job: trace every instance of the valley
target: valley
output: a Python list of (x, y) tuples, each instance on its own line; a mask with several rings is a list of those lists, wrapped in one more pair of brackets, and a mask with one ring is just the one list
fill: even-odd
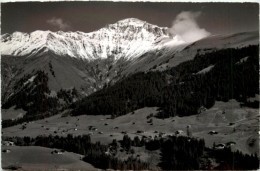
[(69, 170), (73, 169), (86, 170), (106, 169), (123, 170), (221, 169), (255, 169), (259, 161), (259, 39), (258, 32), (246, 32), (223, 35), (212, 35), (193, 42), (185, 42), (176, 35), (169, 33), (169, 28), (157, 26), (135, 18), (127, 18), (89, 33), (80, 32), (46, 31), (35, 31), (31, 33), (16, 32), (2, 35), (1, 40), (1, 56), (2, 138), (2, 167), (8, 169), (35, 170), (39, 169), (56, 170)]
[[(259, 149), (257, 145), (259, 133), (258, 130), (259, 114), (257, 109), (251, 109), (246, 107), (240, 108), (239, 103), (234, 100), (230, 100), (228, 103), (218, 102), (210, 109), (201, 112), (200, 114), (186, 117), (174, 117), (163, 119), (159, 119), (154, 117), (158, 111), (156, 107), (148, 108), (150, 107), (143, 108), (113, 119), (111, 119), (110, 115), (101, 115), (95, 116), (87, 115), (83, 115), (75, 117), (58, 115), (45, 119), (17, 125), (3, 129), (3, 136), (8, 135), (24, 137), (25, 136), (35, 137), (39, 135), (67, 136), (69, 134), (76, 135), (90, 135), (92, 140), (95, 142), (99, 141), (106, 144), (111, 143), (113, 139), (121, 140), (126, 133), (132, 140), (135, 136), (151, 138), (162, 136), (175, 135), (177, 131), (182, 132), (179, 134), (187, 136), (187, 126), (190, 126), (191, 136), (204, 139), (207, 147), (212, 147), (214, 142), (218, 144), (222, 143), (225, 144), (229, 142), (237, 142), (233, 149), (238, 149), (245, 153), (250, 154), (257, 153)], [(256, 140), (254, 144), (251, 148), (248, 144), (250, 139)], [(218, 133), (211, 136), (210, 131), (215, 131)], [(24, 129), (21, 128), (25, 125)]]
[[(149, 141), (160, 137), (175, 136), (187, 136), (187, 129), (189, 129), (189, 136), (195, 138), (204, 139), (206, 147), (212, 148), (214, 144), (225, 144), (227, 147), (230, 142), (235, 143), (230, 147), (234, 151), (239, 150), (247, 154), (251, 154), (258, 153), (259, 149), (258, 145), (259, 143), (259, 111), (256, 109), (252, 109), (245, 107), (241, 108), (236, 100), (231, 100), (228, 102), (217, 102), (211, 109), (203, 110), (200, 114), (186, 117), (173, 117), (165, 119), (158, 119), (153, 116), (158, 112), (156, 107), (150, 107), (143, 108), (113, 119), (108, 115), (101, 115), (95, 116), (83, 115), (75, 117), (67, 116), (60, 114), (54, 116), (46, 119), (26, 123), (3, 129), (2, 134), (3, 137), (10, 135), (20, 137), (28, 136), (33, 138), (41, 135), (46, 137), (50, 135), (55, 136), (61, 136), (65, 137), (70, 134), (74, 136), (83, 135), (90, 135), (92, 142), (100, 142), (103, 144), (109, 144), (115, 139), (118, 141), (123, 139), (124, 135), (128, 135), (132, 139), (137, 136), (141, 139), (145, 136)], [(150, 167), (159, 169), (158, 168), (155, 163), (159, 163), (160, 156), (158, 151), (150, 151), (140, 147), (134, 147), (135, 152), (134, 156), (140, 156), (141, 161), (146, 162), (153, 160), (154, 165)], [(27, 168), (26, 163), (24, 163), (17, 158), (16, 146), (14, 147), (4, 147), (4, 149), (10, 149), (11, 152), (3, 155), (8, 155), (13, 161), (22, 162), (21, 165)], [(117, 156), (122, 159), (126, 159), (131, 155), (124, 152), (118, 152)], [(47, 168), (51, 167), (51, 163), (47, 163)], [(52, 154), (45, 158), (52, 158)], [(63, 169), (67, 167), (66, 165), (62, 165)], [(216, 134), (210, 134), (215, 130)], [(67, 153), (60, 155), (65, 157)], [(40, 164), (45, 161), (43, 161), (36, 162)], [(5, 160), (9, 161), (9, 157)], [(41, 155), (46, 154), (41, 152)], [(59, 166), (59, 163), (54, 164)], [(50, 154), (49, 151), (46, 155)]]

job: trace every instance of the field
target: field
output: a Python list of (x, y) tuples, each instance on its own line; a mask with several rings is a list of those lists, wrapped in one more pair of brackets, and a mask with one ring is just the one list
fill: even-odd
[(13, 107), (9, 108), (11, 109), (3, 109), (1, 110), (2, 116), (2, 120), (6, 120), (10, 119), (12, 120), (20, 118), (22, 118), (25, 114), (27, 112), (21, 109), (16, 109)]
[(21, 167), (21, 169), (28, 170), (61, 170), (80, 169), (91, 170), (95, 170), (95, 168), (91, 165), (87, 163), (80, 160), (81, 156), (77, 154), (69, 152), (64, 152), (61, 154), (52, 154), (53, 149), (46, 148), (42, 147), (29, 146), (25, 147), (15, 146), (2, 146), (2, 150), (10, 150), (10, 152), (8, 153), (2, 153), (2, 168), (6, 168), (12, 166), (17, 167)]
[[(184, 117), (175, 117), (164, 119), (158, 119), (153, 116), (158, 112), (158, 108), (154, 107), (148, 108), (148, 107), (140, 109), (123, 116), (112, 119), (107, 115), (90, 116), (84, 115), (75, 117), (58, 115), (49, 118), (7, 128), (2, 130), (3, 136), (26, 136), (35, 137), (39, 135), (54, 135), (65, 136), (68, 134), (78, 135), (87, 134), (91, 135), (91, 140), (95, 142), (98, 141), (105, 144), (111, 143), (113, 139), (122, 140), (125, 133), (132, 138), (136, 136), (143, 137), (152, 138), (156, 136), (160, 136), (175, 135), (177, 132), (182, 135), (186, 136), (188, 131), (193, 137), (204, 138), (207, 147), (212, 147), (214, 144), (234, 142), (232, 149), (241, 151), (248, 154), (258, 153), (259, 135), (259, 110), (245, 107), (240, 107), (238, 102), (231, 100), (228, 102), (218, 102), (210, 109), (202, 109), (201, 114)], [(20, 162), (27, 167), (27, 164), (31, 162), (35, 164), (44, 165), (42, 160), (23, 161), (17, 156), (25, 149), (37, 149), (33, 154), (28, 154), (29, 158), (33, 158), (34, 153), (45, 156), (48, 160), (53, 160), (54, 155), (50, 155), (50, 149), (38, 147), (13, 147), (12, 153), (2, 154), (4, 159), (3, 164), (7, 161), (10, 162)], [(135, 147), (135, 155), (140, 155), (141, 160), (149, 162), (153, 161), (155, 168), (160, 156), (158, 151), (149, 152), (143, 148)], [(68, 153), (66, 152), (63, 160), (71, 160), (71, 163), (75, 162), (75, 154)], [(121, 158), (127, 158), (127, 154), (119, 152), (117, 156)], [(59, 162), (53, 162), (50, 167), (55, 167), (54, 163), (59, 166)], [(7, 155), (12, 159), (10, 161)], [(28, 168), (34, 166), (28, 165)], [(68, 168), (70, 165), (66, 165)]]

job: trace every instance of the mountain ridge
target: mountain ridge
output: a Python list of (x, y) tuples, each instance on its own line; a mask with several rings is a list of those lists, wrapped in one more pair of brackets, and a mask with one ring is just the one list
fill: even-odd
[(109, 25), (96, 31), (88, 33), (80, 32), (65, 32), (61, 31), (55, 32), (38, 30), (31, 33), (14, 32), (13, 34), (3, 34), (1, 38), (2, 45), (1, 52), (3, 55), (26, 56), (40, 55), (45, 52), (50, 51), (58, 55), (68, 56), (85, 59), (92, 60), (100, 58), (108, 58), (112, 56), (116, 59), (123, 58), (129, 59), (138, 57), (147, 51), (153, 48), (153, 43), (160, 37), (168, 37), (167, 28), (162, 28), (137, 19), (130, 18), (128, 19), (121, 20), (114, 24)]

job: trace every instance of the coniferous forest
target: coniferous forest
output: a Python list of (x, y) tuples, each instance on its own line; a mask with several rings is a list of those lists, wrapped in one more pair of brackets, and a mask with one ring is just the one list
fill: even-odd
[[(51, 92), (48, 86), (48, 74), (42, 71), (37, 71), (35, 75), (30, 74), (26, 75), (16, 82), (14, 88), (17, 90), (2, 106), (3, 109), (7, 109), (13, 106), (17, 109), (21, 108), (26, 111), (26, 115), (20, 119), (10, 120), (2, 120), (2, 128), (8, 127), (22, 123), (41, 119), (52, 116), (64, 110), (69, 104), (73, 103), (73, 98), (78, 98), (79, 96), (77, 91), (75, 88), (67, 90), (61, 89), (57, 92), (57, 96), (51, 96), (50, 94)], [(33, 78), (31, 85), (27, 80)], [(19, 87), (23, 87), (20, 90)]]
[[(140, 108), (154, 106), (161, 107), (161, 111), (157, 117), (164, 118), (172, 116), (183, 116), (197, 114), (201, 106), (208, 108), (212, 107), (216, 100), (221, 101), (227, 101), (231, 99), (236, 99), (244, 105), (249, 105), (258, 108), (259, 104), (246, 100), (250, 97), (254, 97), (259, 91), (258, 73), (259, 69), (259, 60), (258, 58), (259, 46), (249, 46), (241, 49), (228, 49), (216, 51), (202, 55), (197, 55), (193, 60), (185, 62), (164, 72), (157, 72), (137, 73), (121, 80), (113, 85), (96, 92), (76, 103), (71, 105), (73, 109), (72, 114), (77, 115), (85, 114), (89, 115), (110, 114), (114, 117), (119, 116)], [(198, 72), (212, 65), (214, 66), (209, 72), (198, 74)], [(246, 61), (240, 62), (244, 57), (248, 57)]]
[[(180, 137), (170, 136), (171, 137), (147, 141), (141, 140), (137, 137), (132, 140), (126, 134), (121, 141), (112, 140), (114, 141), (108, 145), (104, 145), (99, 142), (92, 143), (89, 135), (73, 136), (69, 134), (67, 137), (51, 136), (53, 135), (45, 136), (37, 136), (36, 138), (24, 137), (3, 137), (3, 141), (11, 141), (15, 143), (15, 145), (22, 146), (39, 146), (64, 150), (84, 155), (82, 160), (87, 162), (98, 168), (103, 169), (130, 170), (144, 170), (151, 169), (149, 163), (143, 162), (138, 158), (131, 156), (125, 160), (121, 160), (115, 156), (120, 146), (126, 151), (131, 151), (131, 147), (145, 147), (148, 151), (160, 150), (161, 162), (157, 165), (164, 170), (176, 170), (221, 169), (228, 169), (232, 170), (245, 169), (257, 169), (259, 162), (257, 155), (252, 155), (242, 154), (240, 151), (232, 152), (230, 148), (224, 148), (223, 150), (211, 149), (205, 147), (204, 140), (179, 136)], [(208, 160), (210, 158), (214, 159), (220, 163), (216, 168), (212, 168), (211, 164), (205, 165), (201, 164), (203, 158)]]

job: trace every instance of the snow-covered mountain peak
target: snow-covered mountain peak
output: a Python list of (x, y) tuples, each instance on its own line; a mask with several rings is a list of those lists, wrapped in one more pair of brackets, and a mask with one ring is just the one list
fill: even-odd
[(55, 32), (38, 30), (31, 33), (14, 32), (13, 34), (5, 34), (1, 36), (1, 51), (2, 55), (23, 56), (34, 56), (49, 51), (61, 56), (69, 56), (77, 58), (88, 59), (88, 60), (111, 57), (115, 59), (125, 58), (126, 59), (132, 59), (140, 56), (149, 50), (151, 50), (158, 46), (158, 39), (166, 38), (170, 38), (166, 28), (156, 26), (135, 18), (128, 18), (119, 21), (113, 24), (110, 24), (105, 27), (93, 32), (87, 33), (76, 31), (78, 32), (65, 32), (61, 31)]
[(159, 37), (162, 36), (169, 36), (168, 33), (168, 28), (166, 27), (160, 27), (156, 25), (151, 24), (136, 18), (128, 18), (119, 21), (113, 24), (108, 25), (108, 28), (111, 29), (120, 29), (127, 30), (127, 28), (131, 31), (136, 32), (140, 32), (140, 31), (144, 32), (144, 31), (152, 33), (155, 35)]
[(125, 19), (120, 20), (116, 23), (125, 23), (138, 24), (138, 23), (141, 24), (146, 23), (146, 21), (141, 20), (137, 18), (127, 18)]
[(127, 26), (142, 27), (147, 27), (145, 28), (150, 27), (156, 28), (169, 29), (166, 27), (160, 27), (156, 25), (151, 24), (145, 21), (135, 18), (128, 18), (120, 20), (114, 24), (110, 24), (110, 26), (121, 26), (119, 27)]

